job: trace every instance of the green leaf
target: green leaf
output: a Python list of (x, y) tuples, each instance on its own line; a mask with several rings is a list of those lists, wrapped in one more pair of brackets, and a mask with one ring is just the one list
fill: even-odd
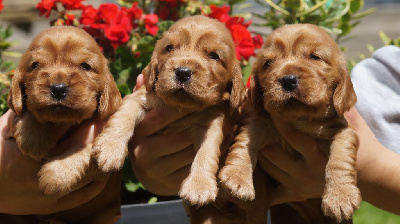
[(242, 70), (243, 78), (244, 83), (246, 84), (249, 76), (250, 76), (251, 72), (251, 67), (250, 62), (248, 65), (242, 66)]
[(357, 12), (362, 9), (364, 5), (364, 1), (362, 0), (351, 0), (350, 7), (350, 11), (353, 13)]
[(367, 46), (367, 50), (368, 49), (370, 53), (372, 53), (376, 50), (373, 45), (368, 44)]
[(151, 197), (148, 202), (148, 204), (152, 204), (156, 203), (158, 199), (156, 198), (158, 197)]
[(137, 51), (143, 53), (149, 52), (153, 52), (155, 43), (156, 41), (155, 37), (148, 35), (146, 35), (139, 39), (137, 47)]
[(16, 66), (14, 62), (8, 61), (7, 62), (1, 63), (0, 67), (0, 71), (4, 72), (8, 72), (16, 68)]
[(132, 89), (125, 83), (123, 84), (117, 84), (117, 86), (122, 96), (123, 97), (132, 93)]
[(379, 34), (379, 35), (381, 39), (385, 45), (390, 45), (391, 41), (391, 37), (390, 39), (384, 32), (380, 31)]
[(354, 19), (359, 19), (366, 16), (371, 14), (375, 12), (376, 10), (376, 8), (370, 8), (370, 9), (363, 11), (354, 15), (353, 16)]
[(165, 31), (169, 29), (169, 27), (173, 25), (176, 22), (172, 21), (168, 21), (166, 20), (167, 21), (162, 21), (158, 23), (159, 29), (158, 33), (156, 34), (159, 36), (161, 36)]
[(328, 0), (325, 4), (325, 6), (328, 10), (330, 8), (333, 2), (333, 0)]

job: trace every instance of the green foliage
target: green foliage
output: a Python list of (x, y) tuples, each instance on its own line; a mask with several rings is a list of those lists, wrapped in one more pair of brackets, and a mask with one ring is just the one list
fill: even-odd
[(8, 109), (7, 98), (12, 76), (13, 75), (13, 71), (16, 67), (15, 63), (10, 61), (5, 61), (3, 58), (4, 56), (19, 57), (20, 53), (7, 51), (9, 47), (17, 44), (8, 40), (13, 34), (13, 30), (11, 26), (3, 27), (0, 26), (0, 115), (3, 115)]
[(133, 35), (131, 41), (126, 45), (120, 46), (116, 51), (116, 57), (110, 64), (110, 70), (113, 75), (115, 80), (122, 95), (123, 96), (131, 93), (134, 86), (136, 82), (136, 78), (150, 61), (154, 47), (157, 41), (161, 37), (162, 33), (166, 31), (174, 22), (172, 21), (161, 21), (158, 23), (159, 29), (157, 35), (153, 36), (149, 35), (145, 35), (141, 36), (137, 35)]
[[(349, 59), (348, 61), (348, 65), (350, 71), (359, 61), (360, 61), (367, 58), (367, 57), (371, 57), (374, 52), (375, 52), (376, 48), (372, 45), (368, 45), (366, 46), (370, 54), (370, 55), (367, 56), (363, 54), (360, 54), (358, 59)], [(383, 31), (379, 32), (379, 35), (382, 41), (384, 46), (390, 45), (394, 45), (395, 46), (400, 47), (400, 37), (396, 38), (398, 39), (393, 39), (386, 35)]]
[(275, 1), (269, 0), (255, 0), (261, 5), (270, 9), (263, 15), (255, 14), (256, 17), (262, 18), (265, 22), (259, 25), (271, 27), (273, 30), (285, 24), (308, 23), (319, 25), (334, 37), (338, 43), (347, 35), (351, 32), (353, 28), (359, 24), (361, 18), (374, 12), (376, 9), (372, 9), (361, 11), (364, 4), (364, 0), (281, 0)]
[(398, 39), (393, 39), (388, 36), (383, 32), (381, 32), (383, 31), (379, 32), (379, 35), (385, 46), (386, 45), (394, 45), (398, 47), (400, 47), (400, 37), (396, 38)]
[(400, 216), (393, 214), (383, 210), (377, 208), (370, 204), (366, 202), (362, 202), (361, 206), (360, 207), (355, 213), (353, 217), (353, 220), (354, 224), (395, 224), (400, 223)]

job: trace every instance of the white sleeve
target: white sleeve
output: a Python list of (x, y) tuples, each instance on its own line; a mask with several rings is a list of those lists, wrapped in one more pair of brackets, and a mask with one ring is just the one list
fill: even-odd
[(354, 88), (358, 99), (356, 107), (376, 136), (385, 147), (400, 154), (400, 48), (393, 46), (386, 46), (379, 49), (373, 54), (371, 58), (366, 59), (357, 64), (353, 69), (351, 73)]

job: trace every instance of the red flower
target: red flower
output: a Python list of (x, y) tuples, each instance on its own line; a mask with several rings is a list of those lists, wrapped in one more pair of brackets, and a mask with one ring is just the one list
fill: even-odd
[(128, 12), (131, 18), (134, 20), (140, 19), (143, 13), (143, 10), (140, 8), (136, 6), (138, 6), (138, 2), (134, 2), (132, 5), (132, 6), (129, 10), (128, 8)]
[(226, 22), (231, 18), (229, 14), (230, 10), (230, 7), (226, 5), (222, 6), (223, 7), (218, 7), (214, 5), (210, 5), (211, 12), (208, 16), (212, 18), (218, 19), (220, 21), (225, 23)]
[(49, 17), (50, 14), (52, 9), (55, 7), (55, 1), (57, 0), (42, 0), (42, 2), (40, 2), (36, 5), (36, 9), (40, 10), (39, 11), (39, 15), (41, 15), (45, 14), (46, 17)]
[(85, 1), (87, 0), (61, 0), (60, 2), (62, 3), (66, 10), (71, 10), (82, 9), (86, 7), (80, 2)]
[[(118, 7), (119, 6), (113, 3), (104, 3), (100, 5), (97, 14), (97, 22), (103, 24), (111, 24), (111, 22), (117, 15), (119, 11)], [(123, 8), (125, 8), (124, 6)]]
[(82, 14), (79, 20), (81, 24), (88, 25), (92, 25), (96, 23), (98, 10), (91, 6), (91, 5), (86, 7), (85, 7), (82, 12)]
[(249, 76), (247, 82), (246, 83), (246, 87), (249, 88), (251, 87), (251, 76)]
[(260, 48), (263, 42), (262, 38), (258, 35), (252, 37), (252, 35), (248, 28), (251, 24), (251, 21), (247, 22), (244, 21), (244, 18), (240, 17), (233, 17), (229, 16), (230, 8), (231, 7), (227, 6), (218, 7), (214, 5), (210, 5), (211, 12), (208, 16), (212, 18), (215, 18), (222, 22), (224, 22), (230, 31), (235, 44), (236, 55), (239, 60), (243, 57), (246, 61), (250, 57), (254, 55), (255, 49)]
[(81, 2), (86, 0), (43, 0), (36, 5), (36, 9), (39, 9), (39, 15), (41, 15), (45, 14), (46, 17), (49, 17), (51, 10), (56, 9), (56, 3), (59, 2), (64, 6), (66, 10), (73, 10), (80, 9), (84, 9), (85, 7)]
[(3, 4), (3, 0), (0, 0), (0, 13), (4, 7)]
[[(123, 7), (119, 9), (117, 4), (113, 3), (105, 3), (100, 5), (98, 10), (90, 6), (86, 7), (83, 11), (80, 20), (80, 22), (88, 32), (92, 34), (97, 36), (97, 39), (103, 39), (97, 35), (103, 34), (110, 42), (114, 49), (123, 44), (129, 41), (131, 30), (137, 27), (137, 25), (134, 20), (141, 18), (143, 11), (137, 7), (138, 3), (134, 3), (130, 9)], [(149, 28), (154, 29), (154, 26)]]
[(157, 34), (159, 27), (157, 25), (158, 20), (158, 16), (155, 14), (149, 14), (145, 16), (144, 21), (145, 23), (145, 27), (149, 34), (153, 35), (153, 36)]
[(65, 24), (68, 25), (74, 25), (75, 19), (75, 15), (71, 14), (67, 14), (67, 12), (64, 17), (65, 17)]
[(254, 36), (253, 37), (253, 42), (255, 46), (256, 50), (257, 49), (261, 48), (264, 42), (263, 43), (263, 39), (260, 35), (256, 35)]
[(184, 1), (182, 0), (160, 0), (160, 2), (165, 2), (171, 7), (176, 7), (182, 2)]
[(116, 48), (121, 45), (129, 41), (130, 36), (130, 32), (132, 29), (132, 19), (129, 15), (127, 9), (123, 6), (120, 11), (117, 14), (114, 19), (111, 20), (109, 25), (104, 28), (105, 33), (106, 37), (110, 40), (113, 47)]
[(228, 24), (227, 22), (227, 26), (231, 33), (235, 44), (237, 56), (240, 61), (241, 57), (242, 57), (246, 60), (250, 59), (248, 58), (254, 55), (254, 52), (255, 48), (251, 34), (244, 25), (236, 23), (232, 23)]
[(185, 0), (160, 0), (160, 1), (157, 8), (156, 7), (155, 13), (163, 20), (172, 20), (176, 21), (176, 20), (180, 19), (180, 7), (183, 3), (184, 5)]

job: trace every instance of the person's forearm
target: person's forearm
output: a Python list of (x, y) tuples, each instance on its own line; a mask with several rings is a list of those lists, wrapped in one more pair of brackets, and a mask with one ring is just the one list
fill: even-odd
[(400, 155), (384, 147), (379, 141), (368, 126), (357, 110), (353, 109), (344, 115), (345, 116), (351, 127), (357, 131), (360, 139), (360, 144), (357, 156), (357, 161), (356, 166), (358, 174), (358, 185), (361, 191), (362, 199), (382, 209), (398, 214), (400, 214)]
[(367, 152), (360, 152), (358, 156), (359, 160), (364, 161), (358, 165), (358, 185), (361, 191), (363, 200), (368, 202), (380, 208), (393, 213), (400, 214), (400, 155), (393, 152), (380, 145), (378, 149)]

